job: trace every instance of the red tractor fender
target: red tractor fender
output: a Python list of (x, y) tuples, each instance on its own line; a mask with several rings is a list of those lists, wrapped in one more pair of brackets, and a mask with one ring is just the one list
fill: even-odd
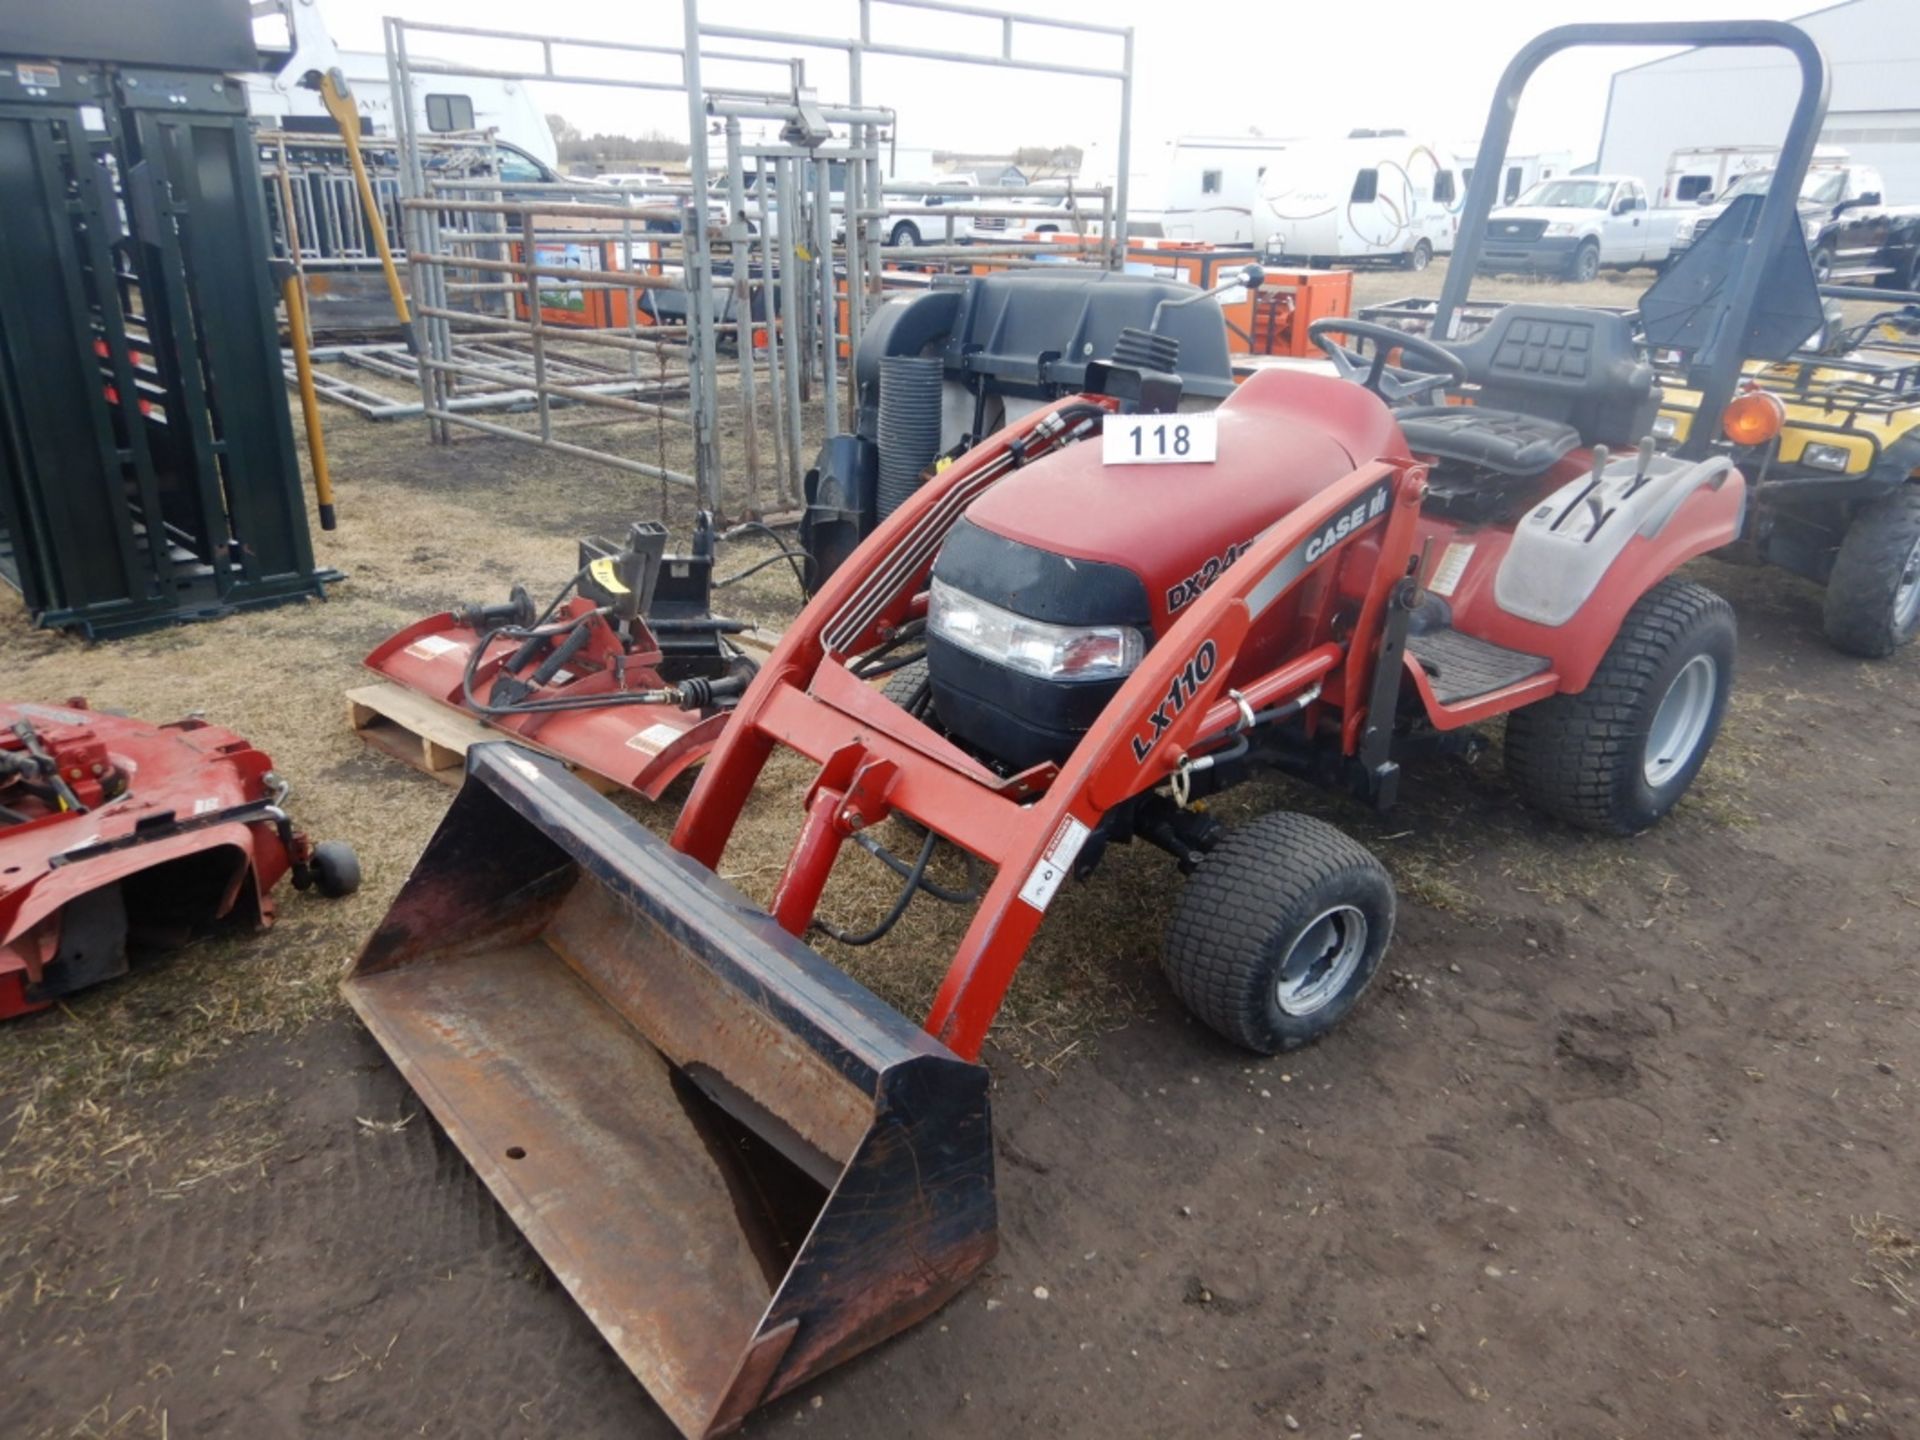
[(1444, 708), (1435, 701), (1415, 658), (1407, 656), (1408, 672), (1436, 728), (1455, 729), (1554, 693), (1576, 693), (1586, 688), (1633, 607), (1653, 588), (1691, 560), (1734, 542), (1742, 529), (1747, 487), (1739, 470), (1729, 468), (1718, 485), (1703, 485), (1691, 491), (1652, 534), (1634, 533), (1576, 612), (1562, 624), (1546, 625), (1509, 612), (1500, 605), (1495, 594), (1497, 575), (1514, 541), (1514, 531), (1500, 527), (1464, 532), (1442, 522), (1423, 526), (1423, 538), (1431, 537), (1436, 556), (1453, 543), (1472, 543), (1477, 555), (1451, 600), (1455, 628), (1506, 648), (1549, 659), (1549, 672), (1463, 707)]

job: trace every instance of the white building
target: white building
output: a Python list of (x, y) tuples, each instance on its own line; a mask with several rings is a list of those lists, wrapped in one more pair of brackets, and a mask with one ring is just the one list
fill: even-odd
[[(1717, 48), (1687, 51), (1624, 70), (1613, 77), (1597, 170), (1637, 175), (1657, 192), (1676, 151), (1716, 147), (1776, 146), (1783, 138), (1800, 80), (1796, 63), (1782, 50)], [(1853, 160), (1879, 168), (1885, 178), (1888, 204), (1920, 204), (1920, 0), (1845, 0), (1794, 19), (1824, 51), (1830, 70), (1829, 108), (1820, 142), (1845, 149)]]

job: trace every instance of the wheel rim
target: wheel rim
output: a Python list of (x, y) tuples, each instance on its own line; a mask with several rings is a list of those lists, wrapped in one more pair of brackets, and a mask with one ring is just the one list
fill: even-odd
[(1894, 618), (1896, 631), (1903, 633), (1914, 625), (1916, 618), (1920, 616), (1920, 540), (1917, 540), (1906, 556), (1894, 598)]
[(1321, 913), (1298, 933), (1283, 962), (1275, 987), (1275, 1001), (1284, 1013), (1298, 1017), (1310, 1015), (1326, 1007), (1342, 992), (1358, 968), (1366, 951), (1369, 928), (1365, 915), (1353, 905), (1339, 905)]
[(1655, 789), (1668, 783), (1691, 763), (1708, 729), (1717, 693), (1717, 665), (1711, 656), (1700, 653), (1683, 666), (1659, 704), (1647, 737), (1643, 766), (1646, 782)]

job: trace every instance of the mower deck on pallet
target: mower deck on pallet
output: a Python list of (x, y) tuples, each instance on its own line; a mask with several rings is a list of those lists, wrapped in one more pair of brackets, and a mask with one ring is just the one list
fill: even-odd
[(270, 889), (291, 871), (296, 887), (339, 896), (357, 888), (360, 873), (352, 850), (338, 841), (315, 845), (293, 827), (283, 807), (287, 787), (273, 772), (270, 758), (230, 731), (192, 718), (161, 727), (87, 708), (83, 700), (59, 705), (0, 702), (0, 1020), (43, 1009), (77, 990), (122, 975), (143, 952), (175, 947), (218, 922), (268, 926), (275, 915)]
[[(1574, 824), (1624, 834), (1652, 825), (1683, 796), (1711, 748), (1731, 687), (1735, 630), (1726, 602), (1672, 572), (1738, 532), (1747, 480), (1705, 432), (1672, 456), (1653, 453), (1658, 391), (1621, 314), (1517, 304), (1458, 347), (1360, 321), (1321, 319), (1309, 330), (1343, 378), (1268, 370), (1207, 411), (1184, 397), (1171, 335), (1130, 332), (1083, 368), (1080, 392), (1041, 404), (927, 475), (817, 588), (726, 721), (667, 844), (548, 761), (507, 745), (471, 749), (466, 784), (406, 886), (343, 982), (349, 1000), (516, 1222), (683, 1434), (707, 1437), (928, 1313), (967, 1282), (996, 1248), (987, 1080), (977, 1061), (1004, 996), (1048, 909), (1114, 845), (1146, 841), (1191, 876), (1168, 924), (1163, 960), (1171, 987), (1200, 1019), (1239, 1045), (1266, 1055), (1314, 1041), (1351, 1013), (1379, 968), (1395, 923), (1394, 887), (1375, 857), (1324, 821), (1275, 810), (1230, 831), (1193, 803), (1267, 768), (1393, 802), (1406, 758), (1473, 745), (1472, 727), (1504, 717), (1508, 770), (1523, 798)], [(1825, 89), (1818, 51), (1790, 25), (1569, 26), (1540, 38), (1510, 66), (1490, 116), (1466, 209), (1483, 226), (1521, 87), (1541, 59), (1571, 44), (1776, 44), (1800, 58), (1809, 92), (1783, 147), (1783, 172), (1809, 155)], [(975, 907), (919, 1031), (802, 942), (815, 931), (852, 946), (880, 940), (916, 899)], [(733, 890), (720, 869), (769, 759), (780, 748), (815, 767), (765, 910)], [(1756, 288), (1737, 273), (1700, 374), (1713, 404), (1731, 397)], [(830, 918), (829, 876), (850, 847), (900, 881), (884, 915)], [(961, 889), (929, 872), (944, 845), (981, 878)], [(1778, 241), (1794, 187), (1782, 185), (1761, 250)]]
[(666, 555), (666, 529), (655, 522), (635, 523), (622, 544), (595, 537), (580, 542), (580, 569), (542, 615), (519, 586), (505, 604), (466, 604), (419, 621), (382, 643), (365, 660), (366, 667), (390, 681), (655, 800), (679, 774), (706, 756), (756, 667), (734, 639), (751, 627), (710, 613), (714, 542), (709, 519), (702, 515), (690, 556)]

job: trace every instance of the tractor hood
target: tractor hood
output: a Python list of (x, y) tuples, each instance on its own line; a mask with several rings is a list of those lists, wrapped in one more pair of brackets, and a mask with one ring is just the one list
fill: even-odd
[[(1075, 562), (1091, 562), (1135, 575), (1146, 589), (1152, 630), (1162, 632), (1175, 613), (1239, 555), (1260, 531), (1327, 486), (1373, 458), (1406, 455), (1405, 441), (1386, 406), (1367, 389), (1332, 377), (1268, 370), (1252, 377), (1218, 407), (1218, 459), (1209, 462), (1105, 466), (1099, 443), (1082, 443), (1047, 456), (996, 485), (966, 511), (970, 525), (1032, 550)], [(1035, 593), (1035, 586), (1058, 583), (1050, 571), (1037, 567), (996, 596), (980, 596), (1019, 613), (1043, 617), (1059, 609), (1058, 597)]]
[(936, 559), (927, 653), (934, 708), (948, 732), (994, 762), (1014, 769), (1066, 757), (1150, 646), (1270, 525), (1362, 464), (1383, 456), (1406, 456), (1405, 442), (1384, 403), (1356, 384), (1317, 375), (1274, 371), (1257, 374), (1219, 407), (1217, 458), (1211, 462), (1105, 465), (1099, 442), (1082, 443), (1048, 455), (997, 484), (969, 507)]

